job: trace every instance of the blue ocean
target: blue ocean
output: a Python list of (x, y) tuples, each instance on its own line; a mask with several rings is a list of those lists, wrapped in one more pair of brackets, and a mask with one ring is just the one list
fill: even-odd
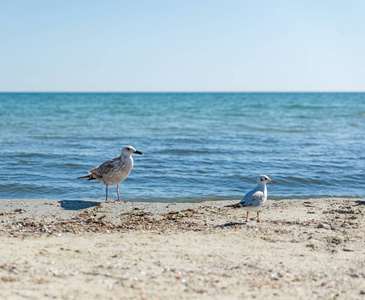
[[(244, 194), (256, 186), (257, 175), (266, 174), (277, 182), (268, 186), (269, 199), (339, 197), (365, 197), (365, 93), (0, 93), (0, 198), (41, 198), (66, 200), (105, 199), (105, 186), (98, 182), (85, 182), (76, 178), (109, 159), (119, 156), (123, 145), (131, 145), (142, 152), (144, 156), (134, 155), (135, 166), (130, 175), (120, 186), (121, 199), (128, 201), (175, 202), (241, 199)], [(109, 199), (117, 199), (116, 186), (109, 186)]]

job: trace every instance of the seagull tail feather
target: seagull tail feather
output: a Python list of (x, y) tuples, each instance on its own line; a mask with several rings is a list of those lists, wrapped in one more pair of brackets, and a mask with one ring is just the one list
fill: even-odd
[(242, 206), (241, 203), (237, 203), (235, 204), (223, 206), (225, 207), (238, 208)]
[(89, 178), (88, 179), (87, 181), (91, 181), (96, 180), (93, 176), (93, 174), (88, 174), (88, 175), (76, 178), (77, 179)]

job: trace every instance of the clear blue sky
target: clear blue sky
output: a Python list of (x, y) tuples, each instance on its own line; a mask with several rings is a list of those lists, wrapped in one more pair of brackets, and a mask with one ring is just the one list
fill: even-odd
[(212, 91), (365, 91), (365, 0), (334, 0), (330, 1), (312, 0), (255, 1), (251, 0), (193, 1), (153, 0), (103, 1), (1, 0), (0, 5), (0, 91)]

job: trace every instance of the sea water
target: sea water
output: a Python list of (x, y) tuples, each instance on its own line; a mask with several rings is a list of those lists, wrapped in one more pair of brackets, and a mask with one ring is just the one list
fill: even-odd
[[(73, 200), (105, 198), (105, 186), (98, 182), (86, 182), (75, 178), (87, 174), (87, 171), (109, 159), (119, 156), (123, 145), (131, 145), (144, 154), (134, 156), (135, 165), (130, 175), (120, 186), (121, 199), (129, 201), (192, 201), (241, 199), (244, 194), (256, 186), (256, 178), (263, 173), (278, 182), (268, 186), (269, 199), (321, 197), (365, 197), (365, 93), (1, 93), (0, 98), (0, 198), (39, 198)], [(109, 198), (116, 199), (115, 186), (109, 186)]]

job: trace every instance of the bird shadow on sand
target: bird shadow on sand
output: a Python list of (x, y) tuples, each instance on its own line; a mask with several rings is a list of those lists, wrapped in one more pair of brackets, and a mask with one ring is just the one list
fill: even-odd
[(230, 227), (238, 225), (240, 226), (244, 225), (248, 225), (247, 224), (246, 222), (241, 223), (235, 222), (230, 222), (228, 223), (227, 223), (220, 225), (215, 226), (214, 228), (219, 228)]
[(359, 201), (355, 201), (356, 205), (353, 206), (356, 206), (365, 205), (365, 201), (363, 201), (357, 200)]
[(101, 202), (94, 201), (90, 201), (72, 200), (61, 200), (57, 202), (59, 202), (61, 207), (66, 210), (80, 210), (95, 206), (99, 205)]

